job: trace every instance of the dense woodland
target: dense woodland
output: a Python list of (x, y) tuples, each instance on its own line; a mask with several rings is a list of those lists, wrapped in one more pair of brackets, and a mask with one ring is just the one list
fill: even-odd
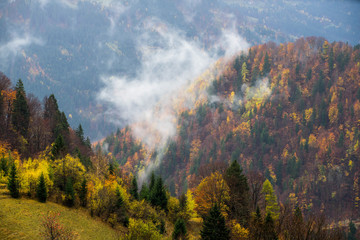
[[(216, 66), (222, 71), (218, 74), (208, 74), (199, 78), (187, 91), (193, 98), (193, 108), (187, 108), (179, 103), (173, 106), (177, 113), (177, 135), (167, 141), (165, 149), (151, 149), (132, 135), (131, 126), (119, 130), (100, 143), (92, 151), (89, 138), (85, 139), (81, 125), (75, 130), (70, 128), (64, 113), (60, 111), (54, 94), (45, 98), (43, 104), (31, 94), (27, 94), (20, 79), (13, 88), (10, 81), (4, 74), (0, 79), (0, 141), (0, 184), (6, 184), (12, 198), (34, 198), (42, 202), (51, 201), (73, 208), (85, 208), (92, 217), (99, 217), (119, 231), (124, 239), (329, 239), (359, 239), (354, 222), (358, 221), (359, 188), (358, 184), (359, 171), (360, 68), (360, 49), (343, 43), (330, 43), (320, 38), (306, 38), (296, 42), (278, 45), (271, 43), (253, 47), (230, 61), (223, 61)], [(161, 157), (162, 163), (142, 183), (138, 182), (137, 173), (146, 163)], [(102, 147), (106, 145), (111, 153), (103, 153)], [(350, 220), (342, 225), (337, 220)]]

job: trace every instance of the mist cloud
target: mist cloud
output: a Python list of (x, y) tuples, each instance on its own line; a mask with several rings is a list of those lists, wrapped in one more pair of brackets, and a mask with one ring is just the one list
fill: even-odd
[(4, 68), (13, 57), (15, 57), (20, 54), (22, 50), (23, 50), (27, 47), (33, 44), (41, 45), (44, 43), (41, 39), (34, 37), (30, 34), (26, 33), (20, 36), (20, 35), (13, 33), (11, 39), (7, 42), (4, 44), (0, 46), (0, 59), (1, 67)]
[(105, 86), (98, 95), (98, 100), (108, 104), (109, 109), (106, 113), (109, 120), (121, 125), (125, 122), (131, 124), (135, 123), (133, 127), (135, 135), (143, 140), (147, 145), (152, 147), (156, 144), (164, 144), (169, 137), (173, 136), (176, 132), (176, 117), (172, 108), (172, 99), (180, 89), (184, 89), (215, 62), (222, 54), (226, 57), (232, 56), (240, 51), (248, 48), (249, 44), (238, 35), (234, 29), (225, 30), (220, 38), (211, 51), (205, 51), (197, 41), (187, 39), (184, 33), (171, 28), (155, 18), (145, 24), (143, 33), (137, 40), (137, 49), (141, 56), (141, 66), (135, 77), (106, 75), (106, 73), (100, 77)]
[(121, 125), (125, 122), (131, 125), (135, 137), (141, 139), (149, 148), (157, 150), (158, 155), (156, 160), (149, 163), (144, 170), (139, 173), (139, 179), (145, 179), (148, 174), (161, 163), (162, 156), (167, 140), (176, 134), (176, 114), (173, 108), (174, 102), (178, 94), (182, 93), (182, 98), (186, 89), (199, 76), (216, 62), (219, 57), (229, 58), (236, 53), (248, 48), (249, 44), (240, 37), (234, 29), (225, 30), (215, 45), (208, 51), (204, 50), (199, 42), (187, 39), (183, 33), (171, 27), (156, 19), (152, 19), (143, 25), (143, 34), (137, 39), (136, 46), (137, 50), (141, 56), (141, 66), (134, 77), (126, 76), (117, 76), (104, 74), (100, 77), (104, 85), (97, 97), (100, 102), (106, 103), (108, 110), (106, 114), (108, 120)]
[[(134, 131), (137, 136), (141, 138), (151, 147), (154, 143), (162, 143), (175, 133), (174, 116), (171, 110), (171, 98), (178, 89), (183, 87), (203, 72), (215, 59), (201, 48), (197, 42), (186, 40), (184, 34), (168, 27), (164, 26), (157, 20), (152, 20), (144, 26), (144, 32), (137, 41), (137, 49), (141, 54), (141, 67), (135, 77), (117, 76), (102, 76), (101, 78), (105, 86), (98, 96), (99, 100), (109, 103), (113, 107), (107, 113), (111, 120), (120, 123), (124, 120), (129, 123), (137, 122)], [(152, 129), (150, 134), (146, 129)]]

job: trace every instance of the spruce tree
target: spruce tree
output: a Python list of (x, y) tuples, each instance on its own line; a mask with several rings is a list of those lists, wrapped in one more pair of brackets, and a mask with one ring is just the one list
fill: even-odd
[(22, 81), (19, 79), (17, 83), (15, 88), (16, 92), (16, 97), (13, 103), (12, 119), (12, 123), (15, 130), (19, 132), (22, 136), (26, 136), (27, 134), (28, 129), (30, 120), (30, 112), (29, 107), (26, 100), (26, 95)]
[(264, 240), (274, 240), (278, 239), (275, 231), (274, 220), (272, 218), (270, 213), (269, 212), (266, 216), (264, 224), (263, 231), (264, 235), (263, 236)]
[(39, 179), (39, 182), (37, 188), (37, 197), (39, 201), (45, 203), (47, 199), (47, 190), (45, 182), (44, 174), (42, 173)]
[(19, 181), (17, 174), (17, 170), (15, 164), (13, 163), (9, 174), (7, 187), (10, 192), (11, 197), (14, 198), (19, 198), (20, 195), (19, 190), (20, 186)]
[(165, 187), (163, 185), (163, 181), (161, 177), (158, 177), (156, 180), (155, 184), (152, 191), (150, 193), (150, 201), (153, 206), (157, 206), (165, 210), (167, 210), (167, 204), (168, 200), (167, 199)]
[(79, 194), (79, 197), (81, 206), (86, 207), (87, 203), (87, 182), (85, 177), (82, 182)]
[(250, 239), (258, 240), (262, 240), (263, 238), (263, 222), (260, 210), (258, 206), (257, 205), (255, 214), (252, 218), (252, 221), (250, 225)]
[(176, 223), (175, 221), (174, 230), (172, 235), (172, 239), (187, 239), (187, 233), (186, 224), (184, 220), (180, 218), (181, 219), (177, 219)]
[(84, 143), (85, 138), (84, 137), (84, 132), (81, 124), (79, 124), (79, 125), (75, 132), (76, 132), (77, 137), (78, 136), (82, 143)]
[(225, 219), (221, 213), (219, 207), (216, 203), (210, 210), (208, 215), (205, 218), (203, 223), (203, 227), (200, 233), (201, 237), (201, 239), (206, 240), (226, 240), (230, 239), (230, 230), (226, 227), (225, 220)]
[(149, 192), (151, 192), (153, 189), (155, 185), (156, 179), (155, 174), (156, 173), (152, 172), (150, 178), (149, 188)]
[(67, 178), (65, 189), (65, 202), (64, 202), (66, 206), (71, 207), (74, 205), (75, 199), (75, 195), (72, 180), (70, 176), (69, 178)]
[(52, 159), (54, 160), (58, 158), (64, 157), (66, 150), (65, 143), (62, 135), (60, 134), (59, 134), (55, 141), (51, 150), (52, 155)]
[(132, 180), (130, 191), (130, 193), (136, 201), (137, 200), (139, 199), (138, 191), (138, 188), (136, 176), (134, 176)]
[(144, 182), (140, 191), (139, 198), (141, 200), (143, 200), (144, 199), (148, 201), (149, 199), (149, 189), (148, 187)]
[(229, 213), (230, 217), (235, 219), (243, 226), (247, 226), (248, 221), (250, 216), (249, 205), (249, 188), (246, 176), (242, 172), (240, 165), (239, 165), (235, 159), (226, 171), (224, 175), (225, 180), (230, 189), (230, 197), (228, 205), (229, 205)]

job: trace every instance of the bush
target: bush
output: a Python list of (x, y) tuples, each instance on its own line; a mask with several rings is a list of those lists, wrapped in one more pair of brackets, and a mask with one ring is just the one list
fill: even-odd
[(131, 240), (143, 239), (152, 240), (157, 240), (162, 238), (161, 234), (158, 231), (155, 225), (151, 222), (143, 222), (145, 221), (130, 218), (129, 223), (129, 232), (126, 236), (126, 239)]
[(78, 234), (65, 227), (60, 223), (58, 219), (60, 215), (59, 213), (49, 212), (48, 211), (47, 215), (43, 216), (41, 224), (42, 227), (41, 234), (45, 240), (69, 240), (76, 239), (78, 238)]

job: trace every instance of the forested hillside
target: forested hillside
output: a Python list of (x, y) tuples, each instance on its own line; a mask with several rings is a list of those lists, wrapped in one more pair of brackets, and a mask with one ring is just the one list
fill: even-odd
[[(104, 115), (112, 106), (98, 99), (99, 93), (111, 76), (122, 77), (130, 77), (136, 75), (148, 51), (155, 52), (159, 49), (167, 50), (167, 45), (152, 33), (154, 29), (163, 28), (167, 33), (178, 32), (183, 33), (183, 40), (191, 44), (196, 43), (204, 52), (212, 52), (221, 42), (225, 31), (240, 35), (250, 44), (254, 45), (272, 41), (279, 43), (296, 39), (303, 36), (323, 36), (331, 41), (347, 41), (351, 44), (358, 44), (360, 37), (360, 27), (357, 23), (360, 6), (357, 1), (324, 1), (274, 0), (252, 1), (214, 0), (200, 1), (178, 0), (180, 1), (162, 0), (155, 1), (141, 0), (128, 1), (120, 0), (1, 0), (0, 5), (0, 70), (13, 80), (21, 78), (27, 90), (40, 98), (54, 94), (66, 115), (71, 126), (76, 127), (80, 122), (90, 138), (98, 140), (112, 132), (117, 127), (123, 127), (129, 122), (125, 114), (120, 116), (120, 123), (115, 124)], [(148, 35), (152, 37), (147, 40), (143, 39)]]
[[(91, 149), (90, 140), (85, 138), (81, 124), (75, 131), (69, 127), (65, 114), (61, 112), (54, 95), (45, 98), (43, 104), (25, 90), (20, 79), (13, 88), (9, 79), (2, 74), (0, 80), (1, 93), (0, 98), (0, 202), (9, 207), (0, 221), (1, 226), (9, 226), (15, 215), (34, 213), (31, 207), (36, 205), (31, 199), (36, 199), (44, 205), (43, 209), (62, 209), (46, 202), (52, 202), (66, 206), (70, 212), (66, 218), (77, 218), (91, 225), (91, 221), (85, 221), (84, 214), (100, 219), (113, 228), (120, 239), (350, 239), (356, 239), (359, 219), (358, 204), (360, 98), (360, 49), (341, 42), (330, 43), (323, 39), (311, 37), (291, 43), (277, 45), (273, 43), (255, 46), (231, 59), (221, 59), (187, 88), (173, 97), (172, 107), (162, 108), (160, 102), (157, 109), (160, 118), (168, 111), (176, 117), (176, 135), (169, 134), (166, 142), (157, 129), (149, 129), (142, 133), (148, 139), (140, 139), (136, 127), (145, 123), (136, 123), (118, 131), (97, 144), (95, 151)], [(6, 238), (14, 234), (35, 234), (49, 240), (52, 231), (62, 238), (71, 239), (91, 233), (91, 226), (72, 227), (62, 225), (57, 212), (43, 212), (41, 217), (36, 217), (30, 225), (38, 228), (19, 229), (15, 227), (7, 228), (0, 235)], [(20, 221), (25, 227), (30, 224), (27, 217)], [(17, 203), (19, 207), (14, 212), (10, 209)], [(26, 202), (32, 206), (23, 207)]]
[[(232, 161), (237, 160), (249, 178), (250, 185), (262, 180), (269, 179), (282, 203), (291, 202), (297, 206), (305, 213), (322, 211), (332, 218), (339, 220), (359, 216), (359, 159), (360, 79), (360, 52), (359, 45), (353, 47), (345, 43), (339, 42), (330, 43), (324, 39), (311, 37), (284, 44), (269, 43), (252, 47), (246, 52), (241, 53), (223, 66), (221, 74), (213, 74), (213, 78), (202, 77), (187, 91), (194, 96), (194, 108), (186, 108), (186, 104), (173, 106), (178, 113), (176, 136), (168, 140), (165, 148), (153, 150), (148, 148), (137, 139), (132, 136), (131, 127), (120, 130), (106, 138), (101, 145), (111, 152), (111, 156), (127, 171), (133, 172), (140, 170), (150, 162), (161, 161), (155, 171), (165, 178), (171, 193), (179, 195), (189, 189), (195, 188), (206, 177), (216, 171), (223, 172)], [(206, 86), (206, 98), (201, 90)], [(259, 202), (254, 199), (253, 210)]]

